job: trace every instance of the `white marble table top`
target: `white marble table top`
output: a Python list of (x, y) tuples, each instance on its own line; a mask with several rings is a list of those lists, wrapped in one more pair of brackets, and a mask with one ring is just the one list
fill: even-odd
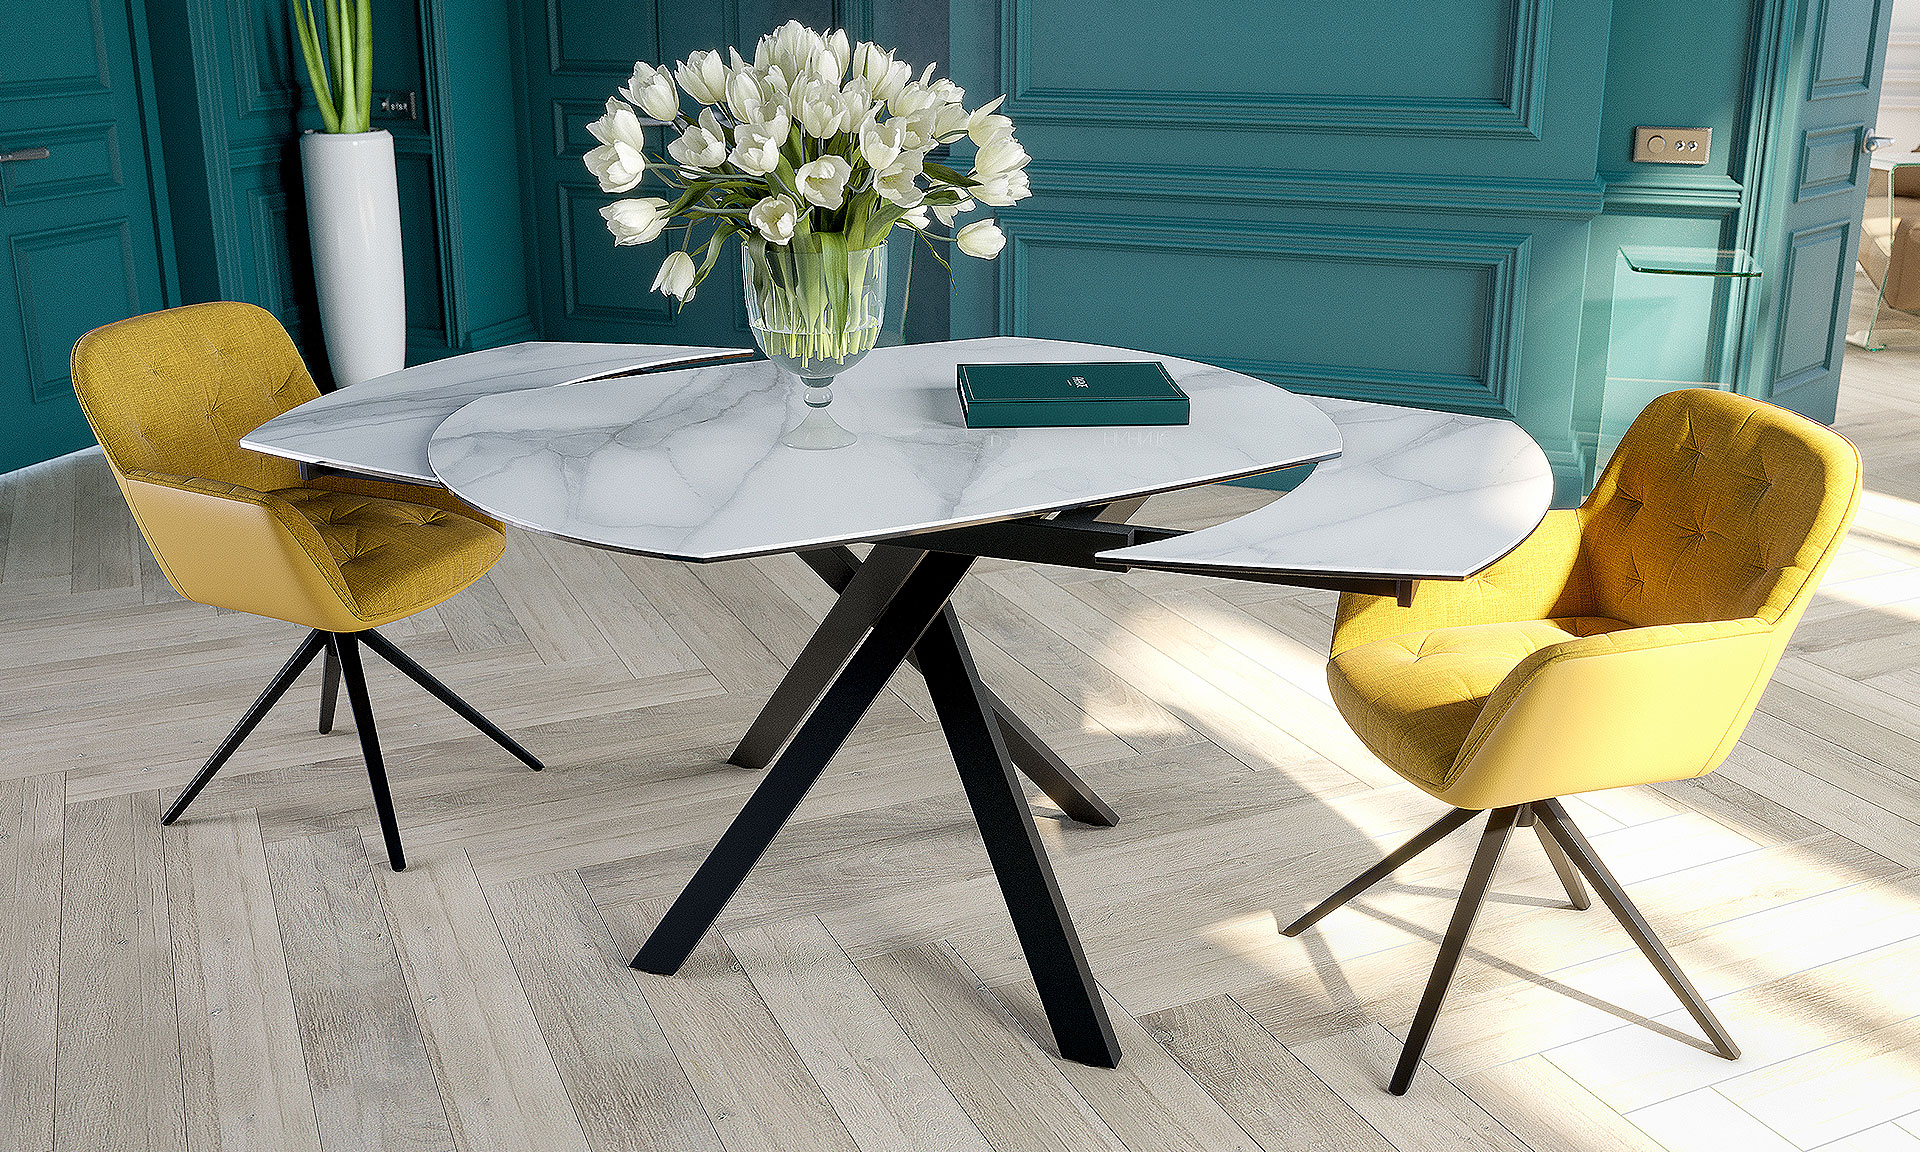
[(1302, 485), (1265, 507), (1213, 527), (1153, 543), (1102, 553), (1100, 558), (1141, 567), (1162, 567), (1218, 573), (1276, 573), (1454, 579), (1473, 575), (1513, 549), (1538, 525), (1553, 499), (1553, 479), (1547, 459), (1532, 438), (1509, 421), (1329, 398), (1308, 398), (1334, 421), (1344, 441), (1341, 457), (1318, 465)]
[[(836, 382), (833, 415), (860, 438), (853, 446), (822, 452), (784, 448), (779, 438), (799, 417), (798, 386), (765, 362), (726, 365), (486, 397), (462, 407), (432, 435), (428, 456), (439, 479), (464, 501), (529, 530), (630, 553), (702, 561), (776, 553), (1001, 520), (1245, 476), (1336, 455), (1342, 441), (1331, 420), (1306, 399), (1249, 376), (1190, 361), (1088, 344), (999, 337), (876, 350)], [(954, 385), (958, 363), (1159, 359), (1191, 397), (1191, 424), (1177, 427), (968, 429), (963, 422)]]
[(427, 458), (427, 444), (434, 430), (460, 407), (482, 396), (695, 364), (744, 359), (755, 354), (749, 349), (603, 343), (525, 342), (466, 354), (415, 366), (321, 396), (265, 423), (241, 440), (244, 447), (299, 461), (404, 481), (438, 485)]

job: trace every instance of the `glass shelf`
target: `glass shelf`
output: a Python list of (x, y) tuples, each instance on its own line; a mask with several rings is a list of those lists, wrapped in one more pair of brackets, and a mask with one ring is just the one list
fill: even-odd
[(1633, 272), (1653, 274), (1743, 278), (1758, 278), (1762, 269), (1749, 254), (1742, 250), (1718, 250), (1702, 248), (1647, 246), (1623, 246), (1619, 252)]

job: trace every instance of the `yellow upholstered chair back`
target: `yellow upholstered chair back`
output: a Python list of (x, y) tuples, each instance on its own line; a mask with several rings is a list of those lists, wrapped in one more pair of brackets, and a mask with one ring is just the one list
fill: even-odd
[(1516, 551), (1461, 584), (1424, 583), (1407, 609), (1388, 598), (1342, 595), (1329, 676), (1334, 698), (1364, 741), (1410, 780), (1459, 808), (1495, 808), (1592, 790), (1696, 776), (1716, 768), (1733, 749), (1856, 511), (1861, 485), (1860, 455), (1843, 436), (1792, 412), (1737, 395), (1692, 388), (1659, 397), (1635, 420), (1584, 506), (1552, 513)]
[(335, 476), (302, 481), (297, 463), (241, 448), (240, 439), (271, 418), (319, 395), (292, 341), (269, 312), (242, 303), (209, 303), (119, 321), (84, 335), (72, 356), (75, 390), (157, 564), (180, 594), (197, 602), (271, 617), (330, 632), (356, 632), (403, 618), (450, 597), (483, 575), (503, 552), (505, 533), (443, 491)]
[(124, 478), (129, 472), (144, 471), (209, 480), (267, 492), (300, 484), (298, 464), (239, 447), (239, 440), (269, 419), (318, 396), (318, 391), (288, 333), (270, 313), (246, 303), (215, 301), (132, 318), (83, 335), (73, 351), (73, 377), (77, 395), (114, 471)]
[(1726, 393), (1694, 388), (1660, 396), (1635, 420), (1583, 508), (1582, 542), (1591, 602), (1585, 614), (1619, 620), (1638, 627), (1756, 617), (1772, 625), (1804, 608), (1853, 511), (1861, 485), (1859, 455), (1841, 435), (1788, 411)]

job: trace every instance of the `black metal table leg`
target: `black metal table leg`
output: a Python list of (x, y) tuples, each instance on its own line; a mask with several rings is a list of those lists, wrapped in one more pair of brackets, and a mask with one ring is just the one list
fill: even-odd
[[(802, 559), (844, 599), (829, 614), (728, 759), (738, 766), (755, 769), (765, 767), (819, 698), (877, 609), (867, 595), (848, 605), (844, 598), (855, 576), (875, 559), (863, 563), (846, 547), (837, 547), (800, 553)], [(1091, 825), (1111, 827), (1118, 823), (1119, 815), (998, 697), (983, 686), (983, 693), (1016, 767), (1033, 781), (1069, 818)], [(918, 668), (917, 655), (909, 660)]]
[(932, 624), (916, 648), (942, 725), (1024, 953), (1063, 1058), (1099, 1067), (1117, 1067), (1121, 1052), (1063, 898), (1018, 783), (969, 654), (949, 614)]
[(797, 729), (893, 596), (914, 570), (917, 553), (890, 548), (863, 566), (847, 552), (849, 567), (838, 582), (828, 581), (841, 594), (728, 759), (732, 764), (759, 770), (772, 762), (782, 746)]
[(972, 562), (970, 558), (915, 552), (910, 573), (787, 744), (771, 764), (764, 779), (632, 961), (632, 967), (664, 976), (676, 972), (718, 915), (925, 630), (940, 613)]

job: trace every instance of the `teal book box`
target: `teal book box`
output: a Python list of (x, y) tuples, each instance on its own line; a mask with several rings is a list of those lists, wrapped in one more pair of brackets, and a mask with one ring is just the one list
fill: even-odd
[(1092, 362), (1088, 363), (968, 364), (957, 365), (957, 385), (966, 425), (977, 428), (1069, 426), (1182, 425), (1189, 422), (1189, 399), (1158, 362)]

